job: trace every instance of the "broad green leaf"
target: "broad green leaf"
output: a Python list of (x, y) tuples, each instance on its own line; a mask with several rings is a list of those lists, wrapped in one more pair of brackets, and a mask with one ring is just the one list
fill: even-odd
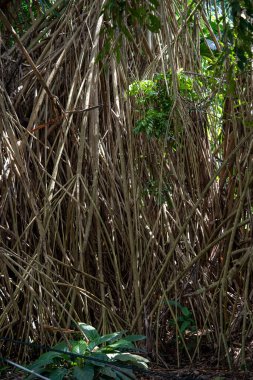
[(85, 323), (78, 323), (79, 326), (81, 330), (85, 336), (89, 341), (92, 341), (99, 338), (100, 336), (96, 329), (92, 326)]
[(184, 321), (182, 325), (180, 327), (180, 331), (181, 333), (185, 332), (186, 329), (190, 326), (190, 322), (188, 321)]
[(77, 340), (68, 340), (68, 343), (64, 341), (56, 344), (53, 348), (53, 349), (62, 350), (60, 351), (65, 351), (69, 352), (72, 346), (76, 344), (79, 341)]
[(148, 367), (147, 362), (148, 364), (149, 360), (141, 356), (133, 354), (128, 353), (122, 354), (108, 354), (108, 357), (110, 357), (112, 362), (117, 362), (117, 361), (130, 363), (136, 366), (138, 366), (147, 369)]
[(54, 349), (61, 351), (63, 351), (61, 357), (65, 360), (69, 360), (71, 357), (68, 353), (72, 352), (72, 347), (76, 345), (79, 342), (75, 340), (70, 340), (69, 339), (68, 344), (65, 342), (61, 342), (55, 345), (53, 348)]
[(119, 353), (121, 354), (116, 354), (113, 358), (113, 360), (128, 361), (135, 361), (133, 362), (139, 361), (147, 363), (149, 363), (149, 361), (148, 359), (143, 357), (139, 355), (128, 353)]
[(107, 376), (111, 379), (117, 379), (127, 380), (132, 379), (132, 380), (136, 379), (132, 369), (128, 368), (113, 368), (106, 367), (101, 370), (100, 373)]
[(113, 342), (118, 339), (122, 337), (122, 335), (126, 333), (126, 331), (121, 331), (123, 332), (117, 332), (110, 334), (105, 335), (93, 340), (88, 346), (87, 348), (90, 350), (94, 349), (94, 347), (98, 346), (103, 343), (109, 342), (109, 343)]
[(186, 316), (186, 317), (191, 315), (191, 314), (190, 310), (186, 307), (182, 307), (181, 310), (184, 316)]
[(100, 369), (100, 374), (102, 374), (110, 378), (111, 379), (116, 379), (116, 374), (114, 370), (108, 367), (103, 367), (105, 368)]
[(109, 360), (108, 356), (105, 354), (100, 352), (98, 353), (93, 352), (95, 353), (93, 353), (85, 358), (86, 361), (91, 365), (91, 364), (95, 366), (104, 367)]
[(50, 379), (51, 380), (62, 380), (67, 373), (69, 371), (65, 368), (59, 368), (55, 369), (51, 372), (49, 377)]
[(124, 349), (135, 348), (135, 347), (132, 342), (129, 341), (124, 339), (120, 339), (120, 340), (114, 343), (107, 346), (107, 348), (110, 348), (115, 350), (116, 349)]
[(129, 335), (125, 337), (124, 336), (124, 340), (133, 342), (143, 340), (147, 339), (146, 338), (146, 336), (142, 335)]
[(84, 354), (87, 349), (87, 343), (83, 340), (81, 340), (77, 342), (73, 345), (72, 350), (72, 352), (78, 354)]
[(53, 363), (55, 358), (61, 358), (63, 354), (57, 352), (51, 351), (50, 351), (43, 354), (33, 363), (29, 366), (28, 367), (29, 369), (34, 370), (39, 368), (44, 367), (49, 364), (51, 364)]
[(82, 368), (78, 367), (74, 367), (73, 371), (73, 375), (75, 380), (93, 380), (94, 376), (94, 367), (91, 365), (86, 365)]

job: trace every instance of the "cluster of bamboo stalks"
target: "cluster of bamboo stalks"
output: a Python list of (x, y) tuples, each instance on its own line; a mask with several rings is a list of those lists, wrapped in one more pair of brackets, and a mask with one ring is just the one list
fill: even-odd
[[(3, 24), (15, 40), (15, 45), (7, 50), (1, 58), (0, 109), (0, 184), (1, 188), (0, 209), (0, 271), (0, 335), (52, 344), (60, 337), (54, 332), (72, 328), (75, 321), (91, 323), (103, 332), (125, 329), (146, 334), (149, 350), (158, 355), (170, 345), (173, 328), (191, 362), (195, 360), (201, 349), (202, 339), (217, 349), (217, 358), (225, 354), (230, 366), (236, 357), (243, 364), (246, 360), (246, 349), (253, 337), (252, 301), (252, 128), (247, 127), (252, 121), (252, 71), (238, 76), (235, 93), (241, 104), (235, 107), (236, 99), (227, 93), (219, 127), (210, 107), (190, 107), (178, 90), (176, 72), (180, 69), (201, 75), (201, 57), (199, 51), (200, 19), (211, 29), (204, 10), (192, 9), (191, 20), (196, 20), (194, 31), (190, 22), (186, 23), (182, 5), (175, 1), (161, 0), (162, 32), (152, 34), (135, 26), (133, 41), (123, 39), (120, 63), (112, 55), (97, 63), (96, 58), (103, 44), (103, 16), (100, 11), (104, 1), (81, 0), (70, 2), (59, 0), (21, 37), (14, 33), (3, 11), (0, 16)], [(134, 100), (127, 96), (128, 87), (133, 81), (152, 78), (153, 73), (172, 71), (173, 108), (169, 117), (173, 124), (177, 149), (172, 149), (168, 141), (134, 134), (133, 129), (137, 119)], [(172, 299), (191, 310), (197, 330), (195, 350), (189, 351), (185, 335), (180, 334), (177, 315), (180, 311), (171, 306)], [(229, 61), (221, 67), (220, 86), (226, 79)], [(162, 200), (156, 197), (169, 187), (169, 195)], [(148, 189), (152, 181), (158, 186), (155, 193)], [(176, 18), (175, 9), (181, 8), (182, 18)], [(172, 318), (176, 322), (176, 329), (169, 322)], [(25, 352), (23, 347), (19, 353), (22, 358)], [(178, 355), (179, 361), (181, 352), (177, 343)]]

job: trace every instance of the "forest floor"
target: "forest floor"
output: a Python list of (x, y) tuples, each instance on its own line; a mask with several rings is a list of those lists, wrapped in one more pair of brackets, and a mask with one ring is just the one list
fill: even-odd
[[(155, 380), (159, 379), (176, 380), (253, 380), (253, 371), (229, 371), (225, 369), (219, 369), (199, 367), (185, 367), (180, 369), (176, 368), (163, 368), (156, 365), (151, 365), (150, 370), (146, 371), (145, 374), (137, 374), (137, 380)], [(0, 380), (24, 380), (24, 373), (19, 373), (11, 371), (4, 374), (0, 375)]]
[[(228, 364), (224, 357), (220, 363), (217, 363), (217, 356), (213, 350), (202, 350), (198, 359), (192, 364), (190, 364), (189, 359), (183, 355), (180, 356), (180, 361), (177, 368), (174, 363), (177, 363), (177, 355), (172, 346), (167, 346), (166, 355), (164, 350), (162, 357), (160, 356), (159, 364), (155, 363), (154, 356), (152, 361), (152, 354), (149, 358), (150, 362), (148, 370), (142, 369), (138, 370), (138, 373), (135, 373), (138, 380), (155, 380), (159, 379), (176, 380), (253, 380), (253, 364), (252, 351), (249, 346), (247, 350), (247, 370), (240, 370), (237, 360), (233, 362), (238, 364), (231, 370), (228, 369)], [(0, 368), (0, 380), (24, 380), (25, 376), (24, 372), (22, 372), (12, 367), (1, 373), (1, 365)]]
[(180, 369), (172, 368), (166, 369), (153, 366), (149, 373), (144, 375), (138, 375), (138, 380), (154, 380), (158, 379), (179, 380), (253, 380), (253, 371), (229, 371), (225, 369), (215, 368), (195, 367), (185, 367)]
[(140, 374), (137, 376), (139, 380), (154, 380), (158, 379), (179, 380), (253, 380), (253, 365), (252, 350), (248, 346), (246, 358), (247, 369), (243, 370), (239, 368), (239, 364), (235, 356), (233, 359), (234, 365), (232, 370), (228, 370), (228, 364), (225, 357), (218, 364), (217, 359), (217, 353), (210, 349), (205, 348), (205, 350), (202, 349), (199, 359), (195, 360), (191, 365), (186, 356), (182, 355), (178, 364), (178, 367), (174, 364), (177, 363), (177, 355), (173, 347), (167, 346), (166, 354), (161, 357), (160, 365), (151, 362), (146, 373)]

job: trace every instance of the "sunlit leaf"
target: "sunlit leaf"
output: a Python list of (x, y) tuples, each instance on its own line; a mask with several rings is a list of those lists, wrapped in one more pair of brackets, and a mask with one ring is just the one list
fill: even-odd
[(92, 341), (99, 338), (100, 336), (96, 329), (92, 326), (85, 323), (78, 323), (79, 326), (84, 335), (88, 340)]

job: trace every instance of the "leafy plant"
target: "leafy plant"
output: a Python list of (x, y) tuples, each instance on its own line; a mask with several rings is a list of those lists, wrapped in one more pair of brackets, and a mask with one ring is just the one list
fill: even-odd
[[(144, 133), (149, 137), (162, 138), (166, 137), (172, 146), (175, 146), (175, 134), (180, 132), (180, 128), (177, 124), (176, 130), (170, 119), (173, 101), (172, 92), (172, 77), (170, 71), (166, 75), (159, 73), (155, 74), (152, 80), (134, 81), (129, 87), (128, 94), (135, 98), (136, 109), (138, 117), (134, 131), (136, 133)], [(192, 106), (193, 110), (198, 103), (203, 103), (210, 95), (214, 85), (211, 80), (203, 77), (199, 77), (193, 78), (185, 73), (181, 69), (177, 73), (178, 88), (181, 96), (189, 105), (189, 111)], [(200, 98), (200, 93), (202, 94)]]
[(172, 326), (178, 326), (179, 330), (182, 335), (185, 334), (186, 330), (190, 330), (192, 332), (196, 331), (196, 328), (192, 313), (191, 312), (187, 307), (182, 305), (178, 302), (173, 300), (169, 300), (167, 304), (174, 306), (179, 310), (179, 315), (178, 315), (176, 320), (172, 319), (169, 321)]
[[(53, 380), (70, 379), (80, 380), (84, 379), (88, 380), (93, 379), (120, 379), (124, 380), (131, 379), (135, 379), (134, 368), (137, 367), (147, 369), (148, 360), (140, 355), (135, 354), (136, 350), (134, 342), (145, 339), (143, 335), (126, 335), (126, 331), (118, 332), (101, 336), (95, 328), (85, 323), (79, 323), (79, 327), (82, 333), (82, 339), (78, 340), (70, 340), (68, 343), (62, 342), (53, 347), (52, 350), (43, 354), (33, 363), (28, 368), (38, 374), (44, 375)], [(30, 380), (36, 378), (36, 374), (26, 377)]]
[(152, 80), (146, 80), (133, 82), (129, 87), (129, 95), (134, 97), (136, 102), (136, 109), (140, 116), (136, 123), (134, 130), (135, 133), (139, 133), (144, 132), (149, 137), (157, 137), (155, 138), (163, 137), (169, 133), (169, 114), (172, 103), (166, 87), (166, 79), (170, 84), (172, 75), (168, 74), (165, 79), (163, 74), (156, 74)]

